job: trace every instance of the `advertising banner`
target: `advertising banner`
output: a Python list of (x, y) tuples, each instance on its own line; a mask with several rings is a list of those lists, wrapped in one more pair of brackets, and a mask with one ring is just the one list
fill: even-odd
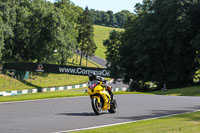
[(110, 71), (107, 69), (101, 68), (85, 67), (75, 66), (63, 65), (47, 64), (29, 63), (4, 63), (3, 66), (3, 70), (7, 69), (8, 70), (24, 71), (41, 72), (50, 73), (65, 74), (82, 75), (87, 76), (91, 73), (95, 72), (96, 74), (96, 75), (104, 77), (110, 77)]

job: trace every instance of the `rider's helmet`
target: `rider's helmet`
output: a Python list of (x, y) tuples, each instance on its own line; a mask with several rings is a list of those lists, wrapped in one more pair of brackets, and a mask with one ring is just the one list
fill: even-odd
[(96, 76), (97, 78), (96, 73), (90, 73), (89, 76), (89, 80), (91, 81), (96, 80)]

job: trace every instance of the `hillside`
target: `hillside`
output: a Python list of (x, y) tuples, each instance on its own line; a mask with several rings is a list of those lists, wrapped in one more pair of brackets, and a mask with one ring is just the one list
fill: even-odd
[[(57, 86), (70, 85), (87, 82), (88, 78), (84, 76), (79, 76), (64, 74), (51, 74), (45, 75), (33, 73), (33, 75), (30, 75), (31, 78), (25, 81), (17, 80), (12, 77), (7, 76), (9, 75), (0, 74), (0, 91), (4, 91), (17, 90), (34, 88), (38, 87), (42, 87)], [(123, 29), (112, 28), (108, 27), (100, 26), (95, 25), (94, 27), (95, 39), (94, 37), (95, 42), (97, 45), (97, 50), (95, 54), (99, 57), (105, 59), (105, 53), (106, 49), (103, 45), (103, 40), (107, 39), (109, 36), (109, 32), (111, 32), (113, 30), (121, 30)], [(68, 64), (73, 65), (77, 65), (79, 64), (75, 63), (76, 57), (75, 57), (69, 61)], [(88, 65), (88, 66), (92, 67), (96, 67), (93, 63), (89, 62)], [(85, 66), (85, 58), (83, 61), (83, 66)]]
[(115, 28), (107, 27), (96, 25), (94, 25), (94, 31), (95, 37), (94, 35), (94, 40), (97, 46), (97, 51), (96, 49), (95, 55), (103, 59), (107, 58), (106, 57), (105, 53), (106, 51), (106, 49), (103, 45), (103, 40), (105, 40), (109, 38), (109, 34), (112, 30), (123, 31), (123, 29)]

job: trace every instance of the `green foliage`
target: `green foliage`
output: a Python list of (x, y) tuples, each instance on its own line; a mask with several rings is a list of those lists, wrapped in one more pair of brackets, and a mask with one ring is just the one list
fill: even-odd
[(107, 23), (108, 26), (113, 27), (117, 22), (117, 20), (113, 13), (113, 11), (109, 10), (110, 11), (107, 11), (108, 16), (109, 14), (109, 23)]
[(1, 31), (1, 39), (2, 37), (1, 44), (1, 48), (4, 44), (4, 50), (2, 51), (2, 55), (3, 57), (8, 56), (9, 58), (12, 54), (12, 50), (11, 49), (14, 45), (14, 40), (12, 39), (14, 36), (13, 30), (12, 29), (16, 23), (16, 11), (15, 13), (16, 6), (14, 2), (9, 1), (5, 2), (7, 1), (1, 1), (0, 4), (0, 11), (2, 19), (1, 24), (2, 22)]
[(122, 11), (117, 13), (114, 15), (117, 21), (116, 20), (116, 25), (121, 28), (125, 28), (124, 27), (129, 17), (135, 16), (133, 14), (127, 10), (122, 10)]
[[(200, 30), (199, 25), (199, 18), (197, 18), (195, 13), (199, 10), (197, 7), (195, 9), (192, 1), (184, 0), (185, 1), (169, 0), (144, 0), (142, 4), (136, 4), (136, 12), (135, 16), (129, 18), (127, 23), (125, 27), (125, 32), (123, 33), (121, 42), (122, 44), (119, 50), (120, 60), (116, 61), (119, 62), (119, 69), (124, 75), (124, 81), (128, 83), (130, 79), (133, 79), (132, 86), (134, 88), (144, 88), (147, 81), (153, 82), (157, 84), (159, 88), (166, 84), (168, 88), (172, 87), (183, 86), (189, 84), (193, 82), (194, 74), (199, 68), (199, 58), (197, 58), (199, 54), (199, 36), (198, 34)], [(196, 26), (193, 24), (196, 23)]]
[[(0, 21), (1, 25), (0, 30), (1, 35), (0, 52), (4, 45), (4, 50), (2, 51), (3, 57), (2, 59), (6, 61), (10, 60), (19, 61), (34, 61), (46, 63), (56, 62), (60, 64), (65, 64), (69, 58), (73, 57), (73, 51), (77, 44), (76, 40), (77, 34), (76, 28), (77, 24), (77, 20), (82, 10), (78, 7), (74, 6), (69, 0), (59, 0), (54, 3), (48, 2), (45, 0), (21, 0), (17, 1), (4, 1), (0, 2)], [(55, 55), (54, 51), (58, 51)], [(1, 58), (1, 51), (0, 56)]]
[(76, 41), (77, 33), (76, 35), (75, 24), (79, 16), (80, 15), (76, 13), (75, 9), (76, 9), (69, 0), (63, 0), (54, 4), (58, 7), (56, 12), (60, 14), (60, 16), (59, 15), (55, 15), (60, 17), (56, 19), (57, 20), (57, 24), (54, 30), (55, 39), (55, 43), (57, 44), (56, 48), (58, 53), (57, 59), (59, 64), (63, 64), (66, 63), (67, 59), (72, 57), (73, 55), (73, 51), (76, 47), (77, 42)]
[(82, 58), (85, 54), (87, 60), (89, 56), (94, 56), (94, 54), (97, 48), (93, 38), (94, 38), (94, 35), (93, 20), (89, 10), (88, 11), (88, 7), (86, 7), (84, 11), (80, 17), (78, 23), (78, 34), (79, 32), (77, 39), (78, 45), (79, 43), (79, 48), (81, 57), (80, 62), (80, 66), (82, 63)]
[(110, 27), (123, 28), (127, 20), (130, 16), (133, 16), (133, 13), (132, 13), (127, 10), (123, 10), (120, 12), (115, 13), (115, 14), (111, 11), (110, 10), (106, 12), (104, 11), (100, 11), (92, 9), (90, 10), (94, 20), (94, 24), (99, 25), (108, 26)]
[(198, 15), (199, 13), (200, 15), (200, 1), (198, 1), (192, 4), (188, 5), (190, 7), (188, 13), (187, 11), (188, 18), (189, 16), (191, 28), (193, 32), (192, 33), (193, 39), (192, 43), (194, 47), (195, 47), (197, 52), (196, 61), (200, 63), (199, 58), (200, 60), (200, 27), (199, 22), (200, 24), (200, 19)]
[(108, 63), (107, 66), (111, 71), (111, 75), (116, 78), (118, 78), (120, 72), (119, 67), (120, 56), (119, 55), (119, 49), (121, 45), (121, 33), (119, 31), (113, 30), (110, 34), (109, 39), (105, 40), (103, 43), (106, 48), (107, 48), (106, 55), (106, 59)]
[(2, 50), (4, 46), (4, 35), (3, 34), (5, 29), (4, 24), (2, 18), (2, 14), (0, 11), (0, 61), (2, 57)]

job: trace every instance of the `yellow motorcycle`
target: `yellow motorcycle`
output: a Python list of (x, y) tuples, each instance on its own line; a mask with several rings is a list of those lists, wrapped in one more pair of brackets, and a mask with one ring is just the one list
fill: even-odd
[(89, 81), (88, 86), (88, 87), (87, 91), (91, 99), (91, 101), (92, 107), (96, 115), (97, 113), (97, 115), (101, 114), (102, 110), (108, 110), (110, 114), (111, 113), (115, 113), (117, 110), (117, 103), (115, 98), (113, 96), (113, 100), (111, 102), (111, 97), (107, 90), (106, 91), (106, 87), (103, 86), (101, 81), (93, 80), (94, 81)]

